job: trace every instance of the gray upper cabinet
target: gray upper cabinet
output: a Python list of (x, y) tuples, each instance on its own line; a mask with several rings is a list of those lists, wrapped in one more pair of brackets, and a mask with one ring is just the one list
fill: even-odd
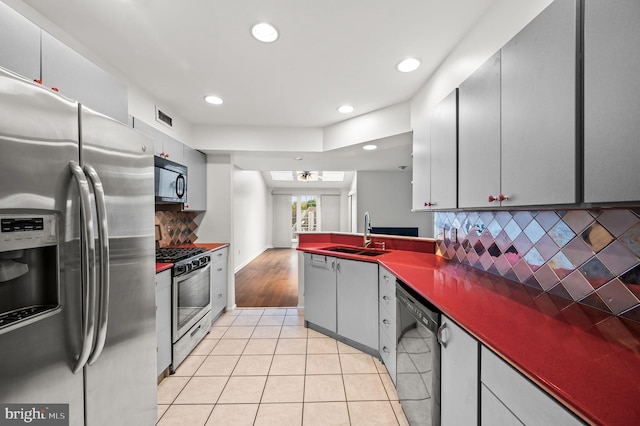
[[(183, 164), (184, 158), (184, 145), (179, 141), (160, 131), (146, 123), (134, 117), (133, 122), (134, 123), (133, 127), (153, 139), (154, 143), (154, 154), (170, 160), (177, 163)], [(187, 194), (187, 199), (189, 199), (189, 194)]]
[(430, 177), (430, 144), (428, 120), (425, 116), (414, 127), (413, 133), (412, 172), (412, 211), (429, 210), (428, 203), (430, 199), (430, 188), (431, 184)]
[(627, 202), (640, 200), (640, 175), (638, 171), (640, 160), (640, 122), (639, 118), (640, 106), (640, 25), (640, 3), (636, 0), (588, 0), (584, 7), (585, 24), (584, 29), (584, 201), (588, 203)]
[(75, 100), (92, 109), (126, 124), (128, 120), (128, 93), (127, 86), (122, 83), (93, 63), (47, 33), (42, 30), (42, 64), (42, 81), (45, 86), (57, 88), (62, 95)]
[[(458, 175), (459, 179), (458, 188), (458, 203), (460, 208), (490, 207), (501, 203), (498, 199), (501, 189), (500, 175), (501, 167), (501, 138), (500, 133), (501, 117), (501, 75), (500, 52), (497, 52), (459, 86), (459, 127), (458, 140), (459, 146)], [(495, 198), (491, 202), (489, 196)]]
[(441, 101), (431, 113), (430, 134), (430, 198), (427, 202), (427, 207), (436, 210), (457, 208), (457, 153), (458, 89), (455, 89)]
[(556, 0), (503, 47), (501, 55), (501, 78), (502, 192), (509, 199), (502, 206), (572, 204), (578, 201), (576, 130), (576, 82), (577, 52), (576, 5), (574, 0)]
[(184, 211), (205, 211), (207, 207), (206, 190), (207, 185), (206, 178), (206, 155), (185, 145), (183, 149), (184, 164), (188, 167), (188, 177), (187, 202), (184, 206)]
[(0, 66), (10, 70), (29, 79), (40, 79), (40, 28), (11, 8), (4, 3), (0, 2)]

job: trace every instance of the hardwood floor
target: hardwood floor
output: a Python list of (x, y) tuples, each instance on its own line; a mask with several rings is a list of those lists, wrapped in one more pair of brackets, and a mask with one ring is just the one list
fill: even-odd
[(237, 307), (294, 307), (298, 305), (298, 282), (297, 253), (296, 249), (268, 249), (245, 267), (235, 274), (235, 294)]

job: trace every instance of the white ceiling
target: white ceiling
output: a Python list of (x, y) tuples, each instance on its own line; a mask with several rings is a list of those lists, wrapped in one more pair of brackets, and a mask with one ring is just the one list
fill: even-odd
[[(496, 0), (188, 0), (22, 0), (28, 5), (137, 86), (194, 125), (266, 126), (277, 127), (322, 127), (410, 99)], [(341, 150), (306, 155), (307, 168), (293, 167), (289, 170), (388, 169), (410, 164), (411, 138), (400, 137), (403, 143), (390, 142), (365, 162), (361, 151)], [(243, 169), (262, 170), (286, 164), (298, 153), (266, 153), (237, 154), (235, 158)], [(276, 43), (266, 44), (254, 40), (250, 33), (251, 25), (264, 21), (272, 23), (281, 34)], [(423, 65), (413, 73), (400, 73), (394, 68), (399, 61), (410, 56), (419, 58)], [(216, 94), (224, 99), (224, 105), (214, 106), (202, 101), (206, 94)], [(336, 108), (343, 104), (352, 104), (356, 110), (350, 114), (340, 114)]]
[[(495, 0), (188, 0), (22, 0), (150, 94), (194, 124), (251, 125), (258, 126), (321, 127), (409, 99)], [(250, 35), (251, 25), (266, 20), (278, 28), (281, 37), (274, 43), (267, 44), (256, 41)], [(394, 67), (399, 61), (409, 55), (422, 59), (422, 68), (412, 73), (399, 73)], [(226, 102), (220, 106), (207, 105), (202, 99), (206, 94), (219, 94)], [(355, 111), (349, 115), (339, 114), (335, 108), (345, 103), (353, 104)]]

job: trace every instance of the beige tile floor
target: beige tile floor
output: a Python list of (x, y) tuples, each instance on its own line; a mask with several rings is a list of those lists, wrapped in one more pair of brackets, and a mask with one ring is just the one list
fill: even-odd
[(408, 425), (392, 382), (380, 361), (351, 347), (303, 326), (304, 319), (302, 309), (238, 309), (226, 313), (218, 319), (207, 336), (177, 370), (175, 374), (164, 379), (158, 386), (158, 426), (269, 425), (287, 426), (304, 425)]

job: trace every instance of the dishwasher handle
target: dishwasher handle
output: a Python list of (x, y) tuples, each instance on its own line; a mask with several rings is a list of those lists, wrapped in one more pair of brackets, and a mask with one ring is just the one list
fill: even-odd
[(444, 320), (438, 328), (437, 333), (437, 339), (439, 344), (444, 348), (446, 348), (447, 344), (447, 340), (445, 334), (445, 330), (447, 326), (447, 324)]

